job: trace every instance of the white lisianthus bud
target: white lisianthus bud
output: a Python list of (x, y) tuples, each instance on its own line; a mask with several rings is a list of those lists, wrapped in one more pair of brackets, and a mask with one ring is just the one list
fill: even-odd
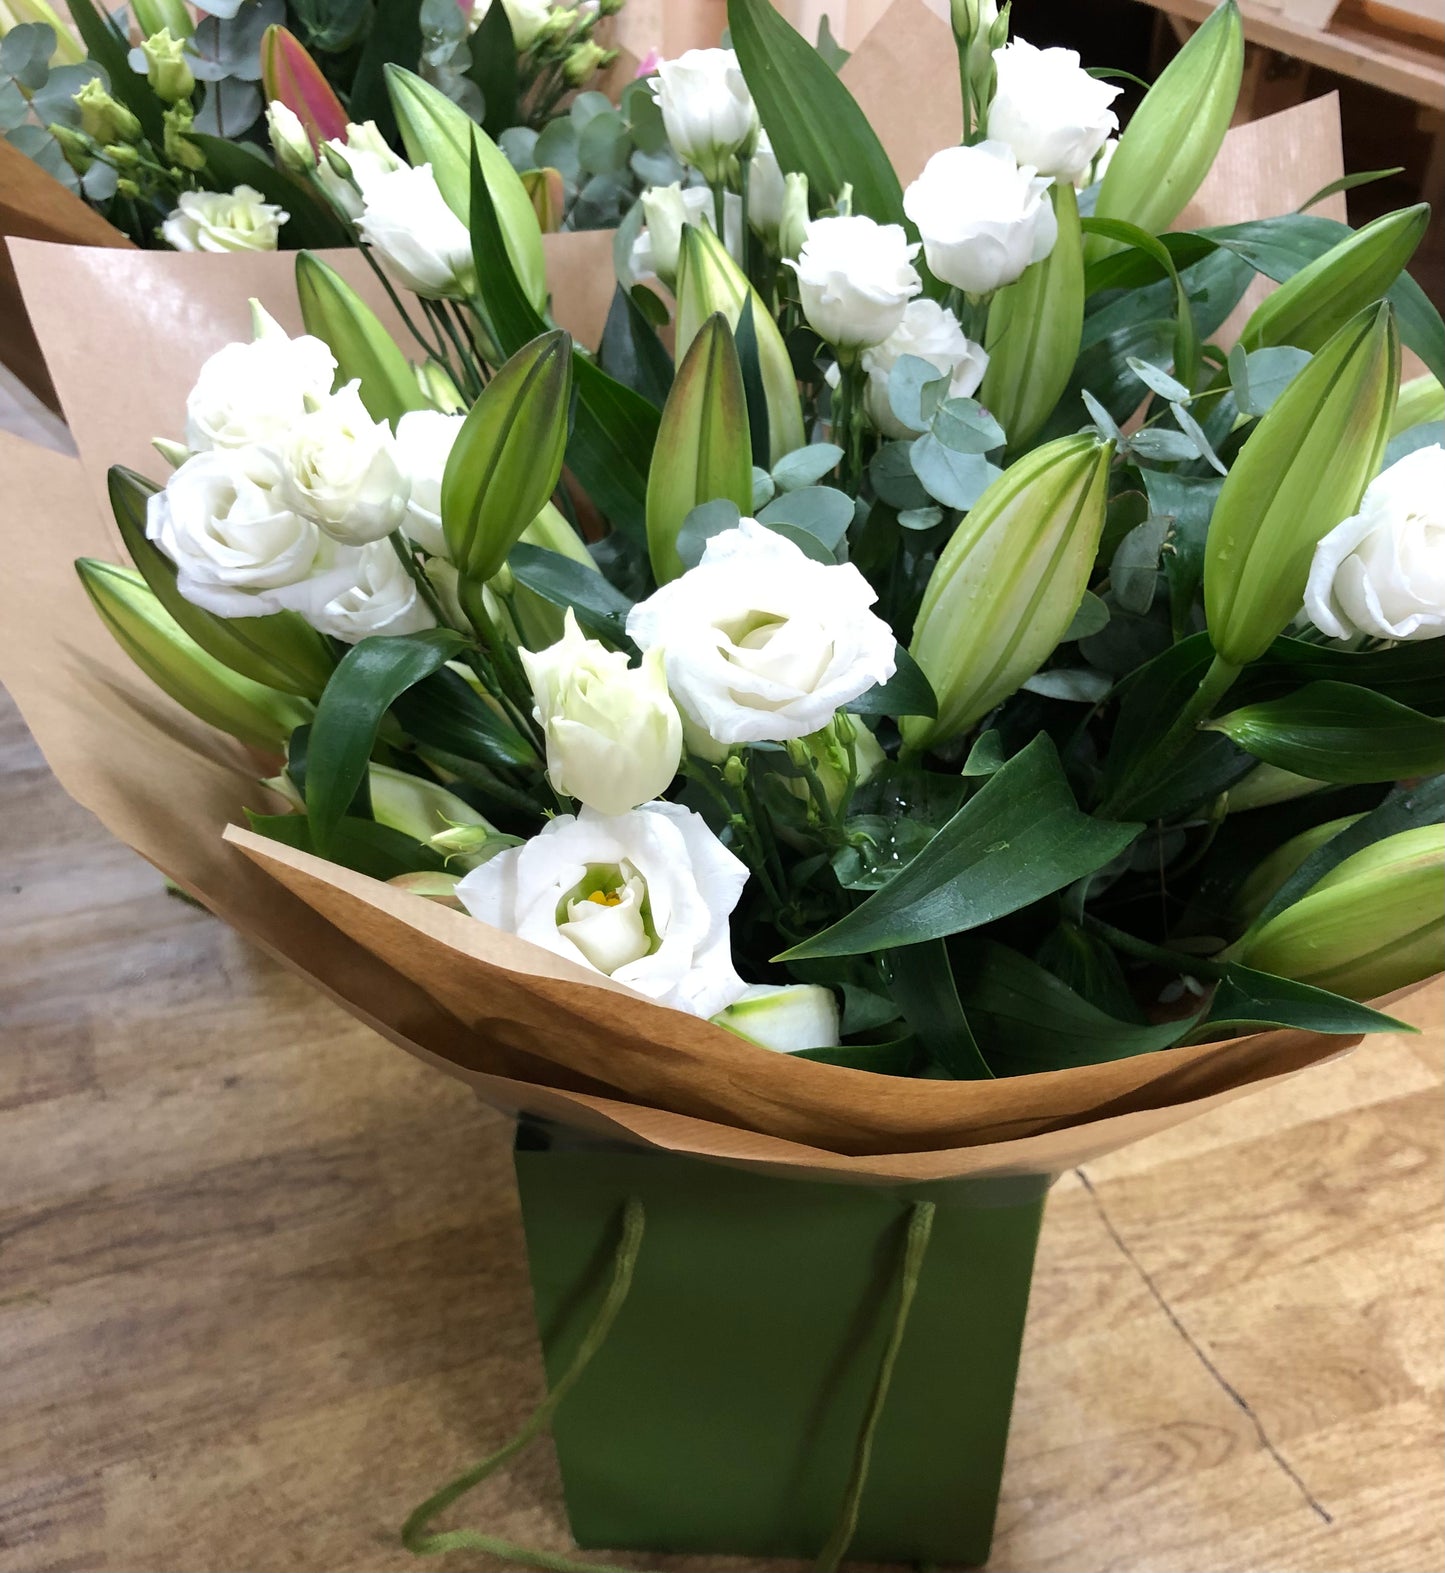
[(176, 251), (216, 253), (277, 250), (280, 228), (291, 216), (279, 206), (265, 202), (260, 192), (243, 183), (230, 192), (181, 192), (176, 209), (167, 217), (161, 228), (162, 239)]
[(626, 656), (582, 635), (571, 607), (567, 608), (563, 638), (540, 652), (518, 651), (532, 686), (536, 717), (545, 735), (549, 782), (558, 793), (575, 798), (602, 814), (619, 815), (661, 795), (676, 775), (682, 751), (682, 721), (668, 692), (661, 650), (648, 651), (640, 667), (630, 667)]
[(748, 207), (748, 222), (757, 233), (771, 242), (776, 242), (782, 221), (787, 188), (785, 178), (766, 132), (759, 133), (755, 152), (749, 164)]
[(1118, 130), (1117, 114), (1109, 107), (1122, 89), (1090, 76), (1081, 66), (1078, 52), (1062, 48), (1039, 49), (1020, 38), (992, 52), (997, 76), (995, 95), (988, 109), (987, 133), (990, 140), (1008, 143), (1020, 165), (1032, 165), (1039, 174), (1072, 183), (1086, 173), (1110, 134)]
[(315, 166), (315, 157), (311, 142), (300, 119), (288, 105), (279, 100), (273, 100), (266, 106), (265, 117), (269, 139), (278, 163), (283, 169), (300, 174), (309, 173)]
[(459, 882), (456, 893), (472, 916), (626, 985), (659, 1002), (706, 1018), (719, 1012), (744, 991), (731, 960), (729, 918), (747, 880), (747, 871), (697, 814), (675, 803), (651, 802), (620, 816), (606, 816), (584, 806), (577, 816), (559, 815), (524, 845), (503, 851)]
[(1047, 258), (1057, 238), (1057, 221), (1046, 191), (1052, 182), (1029, 165), (1019, 166), (1009, 145), (987, 140), (976, 145), (947, 148), (931, 156), (921, 175), (905, 190), (904, 209), (921, 234), (928, 267), (941, 280), (974, 295), (985, 295), (1017, 279), (1030, 264)]
[(361, 195), (366, 183), (406, 167), (383, 139), (374, 121), (347, 124), (345, 139), (333, 138), (323, 143), (316, 169), (318, 180), (344, 214), (354, 222), (361, 217), (365, 205)]
[(282, 448), (285, 472), (281, 491), (289, 506), (338, 540), (353, 547), (381, 539), (400, 524), (406, 512), (408, 485), (394, 454), (394, 439), (386, 423), (372, 420), (360, 398), (358, 382), (351, 382), (300, 419)]
[(364, 208), (356, 224), (361, 239), (375, 248), (385, 266), (409, 288), (427, 298), (464, 298), (474, 287), (475, 277), (470, 234), (443, 198), (429, 164), (366, 172), (353, 166), (352, 173), (360, 184)]
[(709, 539), (700, 563), (631, 609), (626, 632), (644, 652), (658, 645), (664, 652), (668, 684), (685, 717), (715, 741), (725, 744), (800, 738), (827, 725), (836, 710), (894, 674), (896, 644), (890, 627), (869, 610), (877, 594), (855, 566), (817, 563), (789, 540), (746, 517), (738, 525)]
[[(682, 187), (679, 182), (668, 186), (647, 188), (641, 196), (646, 222), (633, 244), (629, 265), (635, 282), (655, 275), (671, 288), (675, 279), (683, 227), (689, 223), (715, 230), (713, 193), (705, 186)], [(742, 253), (742, 220), (741, 199), (729, 191), (724, 198), (724, 243), (730, 255), (740, 261)]]
[(307, 618), (320, 631), (350, 644), (372, 635), (404, 635), (435, 627), (435, 620), (389, 540), (376, 540), (363, 547), (357, 555), (354, 583), (326, 601)]
[(904, 355), (925, 359), (951, 379), (946, 397), (968, 397), (978, 389), (987, 368), (988, 357), (982, 346), (968, 339), (954, 314), (931, 299), (910, 301), (901, 323), (885, 341), (863, 352), (862, 365), (867, 377), (863, 408), (874, 428), (886, 437), (901, 439), (917, 434), (897, 419), (889, 400), (889, 381), (894, 365)]
[(709, 182), (716, 183), (725, 179), (731, 158), (749, 154), (758, 129), (758, 116), (734, 50), (716, 48), (689, 50), (676, 60), (659, 62), (653, 90), (672, 149), (686, 162), (698, 169)]
[(909, 243), (901, 225), (880, 225), (864, 215), (820, 218), (809, 223), (798, 260), (789, 263), (797, 275), (803, 308), (811, 327), (828, 343), (845, 351), (878, 344), (901, 324), (908, 300), (921, 291), (921, 280), (912, 262), (920, 247)]
[(1111, 136), (1105, 142), (1089, 167), (1072, 182), (1077, 190), (1081, 191), (1102, 181), (1119, 144), (1118, 138)]
[(401, 416), (396, 427), (393, 455), (409, 485), (403, 528), (412, 541), (432, 556), (446, 557), (447, 550), (440, 518), (441, 483), (447, 460), (465, 418), (460, 414), (450, 415), (432, 411), (411, 411)]
[(840, 1043), (840, 1016), (833, 990), (820, 985), (802, 984), (794, 985), (751, 985), (732, 1005), (712, 1018), (716, 1023), (764, 1048), (785, 1052), (834, 1047)]
[(1416, 450), (1385, 470), (1367, 487), (1358, 512), (1325, 535), (1316, 547), (1305, 593), (1305, 608), (1314, 624), (1331, 638), (1344, 639), (1359, 634), (1396, 641), (1416, 641), (1445, 636), (1445, 449), (1438, 444)]
[(329, 347), (320, 339), (306, 334), (291, 340), (253, 301), (253, 311), (258, 312), (258, 333), (254, 341), (229, 343), (206, 360), (187, 399), (186, 445), (193, 453), (213, 448), (238, 448), (255, 444), (274, 447), (281, 443), (309, 407), (329, 396), (337, 366)]
[(806, 174), (790, 171), (784, 178), (784, 195), (778, 235), (779, 254), (782, 258), (796, 260), (806, 239), (809, 221), (809, 186)]
[(177, 588), (185, 598), (221, 617), (257, 617), (287, 608), (311, 616), (325, 601), (354, 582), (358, 554), (331, 541), (311, 522), (292, 511), (281, 497), (282, 465), (270, 449), (253, 446), (200, 452), (185, 462), (147, 504), (147, 535), (177, 567)]

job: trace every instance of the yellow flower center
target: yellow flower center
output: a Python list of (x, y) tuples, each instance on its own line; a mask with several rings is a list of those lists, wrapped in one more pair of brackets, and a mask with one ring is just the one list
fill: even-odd
[(600, 889), (595, 889), (585, 899), (590, 902), (601, 906), (614, 907), (621, 903), (622, 897), (619, 891), (606, 892)]

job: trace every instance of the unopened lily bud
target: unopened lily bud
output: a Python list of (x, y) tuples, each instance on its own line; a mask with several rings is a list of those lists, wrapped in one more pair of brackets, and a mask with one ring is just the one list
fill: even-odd
[(784, 194), (778, 234), (780, 253), (783, 258), (797, 260), (805, 240), (809, 218), (809, 188), (806, 173), (790, 172), (784, 176)]
[(509, 842), (478, 812), (462, 799), (432, 781), (375, 762), (369, 766), (368, 781), (373, 819), (424, 844), (436, 845), (436, 838), (456, 834), (466, 843), (448, 846), (466, 871), (486, 860), (478, 855), (489, 840), (498, 840), (498, 849)]
[[(1216, 159), (1236, 106), (1243, 71), (1244, 49), (1243, 23), (1235, 0), (1224, 0), (1196, 31), (1148, 91), (1119, 140), (1099, 189), (1095, 210), (1097, 217), (1124, 220), (1155, 234), (1167, 228), (1196, 191)], [(1086, 259), (1090, 261), (1118, 249), (1121, 243), (1094, 234), (1087, 241)]]
[(1433, 373), (1424, 373), (1401, 385), (1392, 415), (1389, 434), (1391, 438), (1416, 426), (1427, 423), (1445, 421), (1445, 388)]
[(1429, 204), (1424, 203), (1386, 215), (1354, 233), (1293, 275), (1265, 298), (1249, 318), (1239, 339), (1245, 350), (1286, 345), (1315, 352), (1358, 313), (1386, 295), (1414, 253), (1426, 231), (1430, 213)]
[(820, 985), (798, 984), (794, 985), (756, 985), (748, 987), (736, 1002), (711, 1018), (712, 1022), (762, 1047), (783, 1053), (838, 1046), (840, 1039), (840, 1016), (833, 990)]
[(1248, 934), (1226, 954), (1248, 967), (1276, 974), (1358, 1000), (1373, 999), (1441, 970), (1440, 914), (1445, 902), (1445, 826), (1437, 824), (1411, 829), (1383, 839), (1344, 859), (1291, 905)]
[(99, 77), (92, 77), (86, 81), (74, 96), (73, 101), (80, 113), (82, 131), (99, 144), (134, 142), (140, 138), (142, 128), (136, 116), (108, 92)]
[(166, 29), (176, 40), (183, 40), (191, 36), (194, 30), (194, 23), (182, 0), (132, 0), (131, 9), (141, 30), (149, 36)]
[(196, 717), (247, 744), (272, 753), (283, 751), (293, 729), (312, 720), (313, 707), (305, 701), (245, 678), (211, 656), (176, 624), (137, 571), (90, 559), (78, 559), (76, 565), (81, 581), (103, 622), (127, 654), (155, 684)]
[(1398, 385), (1400, 349), (1393, 311), (1384, 301), (1342, 327), (1294, 378), (1254, 428), (1226, 477), (1212, 515), (1205, 549), (1204, 596), (1209, 635), (1220, 661), (1237, 668), (1261, 656), (1301, 610), (1317, 544), (1339, 524), (1356, 513), (1367, 486), (1379, 470)]
[(939, 557), (924, 593), (910, 651), (929, 679), (939, 702), (937, 718), (909, 717), (901, 722), (905, 744), (914, 751), (959, 734), (1014, 692), (1044, 664), (1073, 620), (1087, 585), (1106, 518), (1109, 468), (1115, 445), (1078, 434), (1043, 445), (1008, 467), (966, 515)]
[(454, 380), (446, 368), (436, 361), (429, 360), (415, 365), (415, 375), (422, 393), (435, 410), (445, 414), (464, 412), (466, 405)]
[(1229, 813), (1245, 812), (1308, 796), (1322, 789), (1327, 784), (1265, 763), (1259, 763), (1241, 781), (1229, 790), (1227, 804)]
[(316, 161), (310, 140), (300, 119), (288, 106), (279, 100), (274, 100), (266, 107), (265, 116), (269, 139), (278, 163), (284, 169), (297, 174), (310, 173), (315, 167)]
[(1362, 817), (1357, 814), (1328, 821), (1302, 832), (1275, 849), (1253, 872), (1240, 889), (1234, 904), (1234, 914), (1239, 924), (1249, 925), (1276, 893), (1314, 851)]
[(392, 887), (460, 911), (465, 911), (464, 905), (456, 893), (456, 887), (462, 875), (439, 872), (419, 872), (394, 876), (385, 882)]
[(139, 46), (147, 64), (147, 81), (162, 102), (173, 103), (189, 98), (195, 87), (195, 78), (188, 63), (183, 39), (175, 36), (165, 27), (145, 39)]
[(548, 167), (522, 172), (521, 179), (543, 233), (554, 233), (560, 230), (565, 210), (565, 184), (561, 171)]

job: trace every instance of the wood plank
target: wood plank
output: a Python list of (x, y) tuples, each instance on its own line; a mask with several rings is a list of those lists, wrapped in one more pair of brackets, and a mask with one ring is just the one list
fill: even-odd
[[(165, 894), (160, 878), (59, 793), (7, 701), (0, 704), (0, 808), (8, 876), (0, 886), (0, 1349), (0, 1570), (396, 1571), (418, 1565), (396, 1543), (399, 1523), (420, 1498), (513, 1431), (542, 1391), (504, 1118), (353, 1022), (204, 913)], [(992, 1569), (1050, 1573), (1090, 1570), (1422, 1573), (1443, 1565), (1441, 1463), (1440, 988), (1416, 1004), (1426, 1035), (1373, 1040), (1355, 1055), (1060, 1179), (1042, 1237)], [(570, 1549), (554, 1457), (544, 1441), (469, 1501), (456, 1520), (559, 1553)], [(717, 1558), (611, 1557), (618, 1567), (722, 1573), (764, 1566)]]

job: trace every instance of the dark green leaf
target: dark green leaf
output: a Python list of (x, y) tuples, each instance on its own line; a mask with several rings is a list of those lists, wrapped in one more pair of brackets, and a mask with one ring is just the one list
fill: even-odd
[(333, 828), (324, 853), (314, 844), (310, 820), (305, 814), (263, 815), (247, 811), (249, 826), (256, 833), (376, 879), (387, 880), (408, 873), (445, 870), (442, 856), (399, 830), (365, 819), (344, 816)]
[(1051, 740), (1041, 733), (982, 785), (933, 840), (928, 857), (909, 865), (884, 888), (830, 928), (792, 948), (786, 958), (855, 954), (921, 942), (972, 929), (1022, 908), (1102, 867), (1131, 844), (1141, 827), (1092, 819), (1078, 810)]
[(638, 393), (660, 410), (664, 405), (673, 380), (673, 361), (634, 296), (619, 284), (614, 294), (598, 351), (598, 363), (614, 379)]
[(1429, 717), (1368, 689), (1329, 680), (1307, 685), (1288, 697), (1236, 709), (1208, 724), (1208, 729), (1221, 732), (1256, 758), (1306, 778), (1343, 784), (1391, 781), (1445, 772), (1445, 720)]
[(480, 25), (468, 40), (472, 63), (467, 75), (481, 91), (484, 105), (483, 128), (494, 140), (518, 121), (518, 79), (517, 54), (506, 9), (502, 4), (493, 4), (487, 10)]
[(960, 1003), (946, 946), (938, 939), (929, 942), (904, 946), (890, 952), (886, 967), (890, 989), (909, 1026), (925, 1049), (955, 1080), (989, 1080), (993, 1074), (980, 1052)]
[(887, 682), (873, 686), (844, 707), (854, 714), (871, 714), (898, 717), (915, 715), (931, 718), (937, 716), (937, 698), (927, 677), (906, 649), (901, 645), (896, 648), (897, 667), (894, 674)]
[(518, 543), (508, 557), (508, 565), (517, 581), (554, 605), (573, 608), (581, 625), (588, 633), (614, 644), (625, 641), (624, 622), (633, 604), (602, 575), (558, 553), (525, 543)]
[(365, 774), (382, 715), (404, 691), (439, 669), (466, 641), (452, 630), (436, 629), (403, 637), (370, 637), (353, 646), (335, 671), (320, 700), (309, 741), (306, 802), (314, 846), (320, 856), (332, 856), (333, 835)]
[(883, 1075), (904, 1076), (914, 1073), (919, 1058), (919, 1044), (913, 1034), (909, 1033), (887, 1042), (851, 1044), (795, 1052), (794, 1057)]
[[(1200, 339), (1188, 291), (1177, 270), (1175, 262), (1169, 251), (1157, 238), (1135, 225), (1116, 219), (1090, 217), (1081, 219), (1081, 227), (1086, 235), (1101, 235), (1144, 253), (1167, 274), (1174, 286), (1176, 319), (1172, 345), (1175, 371), (1186, 388), (1193, 388), (1198, 376), (1200, 363)], [(1153, 357), (1138, 357), (1142, 361), (1153, 363)]]
[(422, 46), (419, 5), (401, 4), (391, 1), (375, 6), (358, 61), (349, 99), (348, 112), (355, 122), (375, 121), (384, 138), (393, 145), (397, 145), (398, 129), (386, 83), (385, 68), (388, 63), (398, 63), (410, 70), (419, 67)]
[(1319, 988), (1231, 963), (1216, 990), (1207, 1015), (1192, 1035), (1196, 1041), (1209, 1041), (1224, 1030), (1288, 1027), (1329, 1035), (1351, 1035), (1408, 1030), (1407, 1025), (1368, 1006)]
[(765, 384), (763, 380), (753, 304), (754, 296), (750, 293), (744, 303), (734, 336), (742, 377), (748, 415), (750, 443), (754, 465), (766, 469), (771, 451), (770, 421)]
[(1328, 183), (1303, 202), (1296, 211), (1302, 213), (1333, 195), (1404, 173), (1402, 165), (1386, 169), (1354, 173), (1340, 177)]
[(1275, 641), (1263, 658), (1247, 668), (1231, 696), (1238, 704), (1280, 697), (1304, 682), (1331, 681), (1366, 687), (1430, 716), (1445, 714), (1445, 645), (1438, 641), (1403, 642), (1388, 648), (1370, 651), (1352, 651), (1335, 644), (1313, 644), (1283, 636)]
[(1162, 558), (1169, 587), (1172, 629), (1177, 641), (1192, 630), (1191, 616), (1202, 581), (1205, 543), (1210, 519), (1223, 481), (1216, 477), (1197, 477), (1147, 469), (1142, 474), (1152, 514), (1170, 519), (1170, 530)]
[(391, 707), (396, 720), (420, 746), (498, 769), (532, 766), (538, 762), (532, 745), (455, 671), (442, 667), (398, 696)]
[(931, 499), (914, 471), (911, 460), (912, 440), (903, 440), (882, 444), (875, 452), (869, 464), (869, 477), (880, 499), (894, 509), (916, 509), (928, 505)]

